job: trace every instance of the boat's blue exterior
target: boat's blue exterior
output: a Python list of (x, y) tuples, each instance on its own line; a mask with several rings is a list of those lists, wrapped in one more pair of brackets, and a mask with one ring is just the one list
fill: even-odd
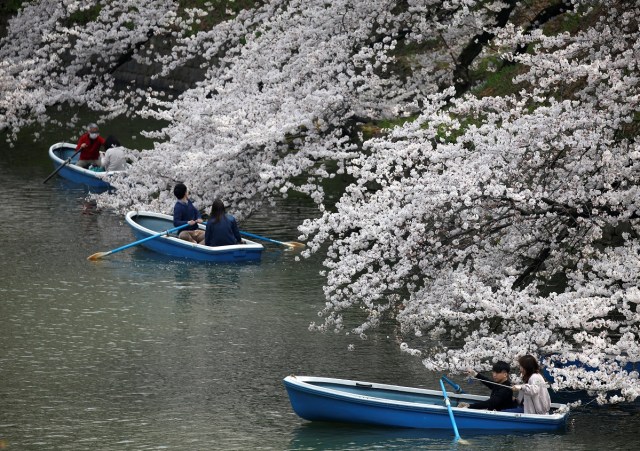
[[(113, 189), (110, 184), (106, 180), (114, 174), (122, 171), (100, 172), (96, 172), (76, 166), (75, 163), (78, 161), (79, 155), (75, 155), (72, 159), (70, 163), (65, 165), (57, 174), (72, 182), (89, 186), (96, 192), (102, 192)], [(77, 147), (73, 144), (60, 142), (53, 145), (49, 148), (49, 156), (53, 162), (55, 170), (60, 166), (70, 157), (75, 153)]]
[[(288, 376), (283, 380), (293, 409), (300, 417), (312, 421), (325, 421), (355, 423), (389, 427), (436, 429), (451, 429), (452, 425), (444, 400), (442, 391), (422, 389), (340, 379), (303, 376)], [(460, 431), (470, 430), (501, 431), (552, 431), (565, 428), (568, 412), (566, 406), (552, 403), (552, 413), (548, 415), (523, 414), (461, 408), (456, 407), (460, 401), (474, 402), (488, 398), (484, 396), (464, 394), (448, 394), (457, 426)]]
[[(217, 262), (239, 262), (260, 261), (264, 248), (261, 244), (245, 239), (245, 244), (212, 247), (188, 242), (180, 239), (173, 235), (168, 235), (146, 241), (143, 246), (162, 254), (177, 257), (202, 261)], [(174, 228), (172, 216), (160, 213), (140, 211), (129, 211), (126, 216), (126, 221), (132, 229), (137, 240)], [(205, 229), (205, 225), (200, 225), (201, 230)]]

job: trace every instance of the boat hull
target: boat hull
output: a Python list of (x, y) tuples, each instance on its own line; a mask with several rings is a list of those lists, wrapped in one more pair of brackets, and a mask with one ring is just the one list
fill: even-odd
[(107, 180), (114, 174), (123, 171), (100, 172), (96, 172), (76, 166), (79, 155), (72, 156), (76, 150), (74, 144), (68, 143), (59, 143), (52, 145), (49, 149), (49, 156), (53, 163), (55, 169), (58, 169), (68, 158), (72, 157), (71, 162), (58, 171), (58, 175), (74, 183), (81, 184), (91, 187), (95, 191), (105, 191), (113, 189)]
[[(451, 429), (452, 425), (441, 391), (421, 389), (339, 379), (297, 376), (288, 376), (284, 381), (293, 410), (302, 418), (312, 421), (325, 421), (355, 423), (389, 427), (432, 429)], [(458, 408), (458, 402), (475, 402), (487, 398), (482, 396), (472, 395), (449, 394), (458, 430), (513, 431), (552, 431), (562, 429), (566, 426), (567, 413), (553, 413), (549, 415), (536, 415)], [(554, 409), (559, 409), (562, 405), (553, 404)]]
[[(144, 247), (164, 255), (201, 261), (216, 262), (241, 262), (260, 261), (264, 248), (261, 244), (245, 239), (246, 244), (210, 247), (181, 240), (174, 235), (163, 236), (141, 243)], [(127, 213), (126, 220), (138, 240), (146, 238), (169, 229), (174, 228), (172, 216), (154, 212), (132, 211)], [(205, 225), (200, 225), (200, 230), (205, 230)]]

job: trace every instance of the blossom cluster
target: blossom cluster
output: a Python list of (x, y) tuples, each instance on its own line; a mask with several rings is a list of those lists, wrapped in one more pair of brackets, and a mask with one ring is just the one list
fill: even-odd
[[(638, 21), (640, 5), (620, 0), (567, 0), (555, 3), (472, 0), (332, 1), (270, 0), (234, 13), (205, 30), (193, 27), (217, 6), (213, 0), (201, 9), (183, 9), (173, 0), (33, 0), (9, 23), (8, 34), (0, 43), (0, 127), (13, 136), (27, 124), (50, 121), (49, 108), (65, 103), (88, 106), (106, 118), (124, 113), (165, 120), (168, 126), (145, 134), (156, 141), (154, 149), (138, 151), (130, 170), (112, 180), (119, 195), (97, 195), (99, 205), (121, 211), (137, 207), (168, 212), (173, 202), (170, 185), (185, 180), (199, 205), (210, 205), (214, 197), (223, 197), (240, 217), (293, 191), (304, 193), (317, 204), (317, 214), (300, 225), (301, 238), (309, 241), (304, 256), (326, 251), (326, 306), (310, 329), (345, 331), (365, 338), (375, 327), (394, 327), (401, 350), (421, 358), (429, 370), (488, 369), (496, 358), (511, 361), (525, 353), (535, 353), (554, 377), (554, 388), (586, 389), (599, 393), (601, 403), (635, 399), (640, 393), (636, 362), (640, 362), (638, 302), (640, 146), (636, 140), (640, 115)], [(124, 55), (163, 66), (156, 76), (166, 75), (194, 60), (207, 71), (203, 80), (173, 99), (149, 89), (117, 90), (112, 75)], [(498, 95), (473, 76), (483, 68), (512, 75), (503, 83), (517, 88)], [(364, 121), (407, 119), (384, 134), (366, 140), (359, 127)], [(340, 176), (349, 183), (335, 204), (325, 194), (326, 180)], [(152, 35), (171, 43), (172, 52), (156, 56), (148, 41)], [(79, 21), (83, 11), (97, 16)]]
[[(346, 171), (355, 178), (333, 210), (302, 225), (311, 253), (328, 243), (326, 298), (322, 322), (311, 326), (318, 330), (352, 330), (361, 334), (384, 322), (395, 323), (402, 351), (421, 356), (427, 369), (459, 372), (467, 368), (488, 369), (497, 358), (514, 363), (517, 356), (533, 352), (554, 377), (554, 389), (583, 389), (599, 393), (599, 402), (633, 400), (640, 394), (638, 375), (640, 327), (637, 305), (639, 256), (638, 225), (638, 144), (635, 139), (638, 114), (638, 8), (632, 11), (574, 1), (574, 14), (599, 14), (592, 28), (548, 36), (539, 30), (509, 27), (495, 31), (491, 45), (502, 50), (501, 59), (522, 68), (512, 82), (528, 87), (515, 94), (499, 97), (468, 95), (452, 98), (453, 92), (444, 91), (425, 100), (418, 119), (393, 130), (388, 136), (364, 142), (365, 153), (350, 162)], [(356, 311), (366, 312), (366, 321), (354, 324)], [(534, 49), (528, 53), (515, 51), (522, 46)]]

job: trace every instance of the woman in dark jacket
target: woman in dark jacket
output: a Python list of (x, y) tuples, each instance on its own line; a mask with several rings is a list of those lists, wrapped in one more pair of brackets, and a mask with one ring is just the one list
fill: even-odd
[(215, 199), (213, 203), (209, 220), (208, 220), (205, 233), (205, 245), (210, 246), (220, 246), (227, 245), (242, 244), (241, 238), (236, 219), (231, 215), (226, 213), (226, 209), (223, 202), (219, 199)]

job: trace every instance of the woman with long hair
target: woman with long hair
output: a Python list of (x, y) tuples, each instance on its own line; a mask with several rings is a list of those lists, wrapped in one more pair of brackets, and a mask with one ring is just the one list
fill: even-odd
[(536, 359), (531, 355), (524, 355), (519, 358), (518, 362), (520, 366), (520, 373), (524, 384), (512, 385), (512, 389), (517, 395), (517, 401), (520, 406), (514, 409), (508, 411), (524, 412), (526, 414), (548, 414), (551, 406), (551, 402), (546, 383), (540, 372), (540, 367)]
[(210, 216), (206, 227), (204, 244), (208, 246), (217, 246), (242, 244), (241, 238), (236, 219), (231, 215), (226, 213), (226, 209), (224, 203), (219, 199), (215, 199), (212, 206)]

